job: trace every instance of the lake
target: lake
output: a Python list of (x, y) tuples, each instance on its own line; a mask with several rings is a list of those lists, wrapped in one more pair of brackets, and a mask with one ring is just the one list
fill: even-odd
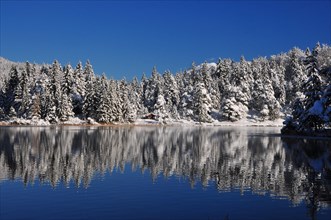
[(280, 137), (280, 128), (199, 127), (94, 127), (56, 126), (54, 127), (0, 127), (0, 219), (7, 219), (225, 219), (330, 219), (331, 213), (331, 139), (296, 138)]

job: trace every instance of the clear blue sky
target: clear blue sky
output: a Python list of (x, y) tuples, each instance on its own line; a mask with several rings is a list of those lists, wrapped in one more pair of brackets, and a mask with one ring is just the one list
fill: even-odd
[(149, 76), (154, 64), (161, 73), (168, 69), (174, 72), (189, 67), (193, 61), (200, 63), (204, 61), (216, 61), (220, 57), (238, 60), (242, 54), (248, 59), (260, 56), (267, 56), (287, 51), (295, 46), (302, 48), (313, 47), (318, 42), (330, 44), (331, 40), (331, 1), (275, 1), (173, 1), (121, 1), (99, 0), (81, 1), (77, 0), (63, 1), (1, 0), (1, 47), (0, 55), (14, 61), (28, 61), (40, 63), (50, 63), (57, 59), (64, 65), (70, 62), (74, 67), (80, 59), (84, 63), (89, 58), (96, 73), (100, 75), (103, 71), (109, 76), (115, 79), (120, 79), (124, 77), (131, 80), (134, 75), (140, 77), (144, 71)]

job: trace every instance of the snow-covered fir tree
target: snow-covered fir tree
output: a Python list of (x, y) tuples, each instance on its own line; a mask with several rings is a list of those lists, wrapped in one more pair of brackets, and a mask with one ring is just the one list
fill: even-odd
[(162, 90), (163, 88), (163, 79), (161, 75), (158, 72), (155, 66), (154, 65), (152, 72), (151, 78), (147, 81), (146, 80), (147, 85), (145, 85), (145, 96), (144, 100), (145, 102), (144, 104), (150, 113), (154, 111), (154, 107), (157, 101), (159, 94), (163, 92)]
[(323, 71), (321, 71), (320, 66), (318, 62), (318, 54), (321, 48), (318, 43), (311, 53), (307, 50), (307, 56), (304, 62), (306, 66), (307, 73), (307, 77), (306, 81), (302, 84), (302, 90), (304, 95), (301, 99), (299, 98), (297, 99), (293, 108), (292, 116), (288, 118), (285, 122), (285, 127), (283, 128), (283, 132), (290, 130), (295, 130), (301, 132), (319, 131), (325, 128), (330, 126), (330, 112), (331, 108), (330, 101), (330, 90), (331, 85), (330, 74), (330, 67), (324, 67)]
[(37, 120), (41, 119), (41, 102), (40, 95), (38, 94), (36, 94), (31, 97), (30, 107), (29, 105), (29, 111), (27, 113), (27, 119), (30, 119)]
[(130, 88), (128, 92), (129, 92), (129, 101), (132, 109), (133, 117), (136, 118), (146, 114), (147, 113), (147, 109), (145, 108), (144, 103), (143, 82), (139, 82), (136, 76), (133, 80), (132, 80)]
[(223, 90), (221, 102), (221, 115), (223, 119), (231, 121), (236, 121), (241, 119), (245, 117), (247, 113), (250, 99), (250, 93), (251, 73), (248, 69), (249, 65), (242, 56), (240, 63), (232, 63), (232, 69), (231, 67), (232, 72), (229, 73), (229, 84)]
[(130, 95), (131, 85), (126, 82), (126, 80), (121, 80), (119, 84), (118, 83), (118, 88), (117, 93), (118, 93), (120, 97), (119, 101), (120, 107), (120, 111), (119, 115), (122, 115), (121, 120), (121, 121), (126, 122), (134, 122), (137, 116), (137, 110), (134, 104), (133, 106), (130, 101)]
[(108, 96), (109, 90), (108, 82), (106, 77), (104, 73), (101, 78), (99, 90), (98, 92), (100, 92), (100, 101), (97, 108), (96, 109), (96, 120), (99, 122), (105, 123), (109, 123), (111, 120), (110, 111), (111, 100), (110, 102), (110, 97)]
[(177, 78), (178, 78), (179, 83), (178, 83), (180, 91), (180, 102), (178, 108), (177, 108), (181, 118), (188, 120), (191, 120), (195, 118), (194, 115), (194, 79), (196, 71), (196, 67), (194, 63), (192, 63), (192, 66), (191, 71), (184, 71), (184, 73), (180, 73)]
[(13, 66), (10, 71), (9, 76), (9, 78), (7, 82), (5, 82), (5, 86), (3, 98), (4, 99), (2, 103), (5, 114), (13, 113), (13, 110), (10, 108), (14, 107), (13, 108), (16, 113), (19, 107), (18, 103), (19, 95), (19, 89), (18, 89), (20, 81), (19, 78), (19, 74), (17, 68)]
[(96, 85), (97, 85), (95, 76), (94, 78), (93, 76), (89, 81), (86, 81), (86, 87), (85, 96), (83, 104), (82, 111), (85, 117), (87, 118), (92, 117), (90, 118), (95, 118), (96, 108), (97, 107), (95, 102), (96, 90)]
[(61, 121), (67, 121), (69, 118), (74, 116), (73, 108), (72, 104), (71, 99), (64, 91), (61, 95), (59, 102), (58, 112), (58, 116)]
[(173, 119), (179, 119), (178, 107), (180, 99), (180, 93), (179, 88), (174, 76), (169, 72), (171, 71), (167, 71), (163, 74), (164, 84), (164, 88), (163, 95), (164, 93), (165, 106), (166, 110), (169, 114), (169, 116)]
[(86, 86), (87, 82), (85, 78), (84, 77), (84, 72), (83, 67), (81, 62), (79, 62), (76, 67), (73, 73), (73, 80), (74, 78), (72, 92), (70, 95), (72, 100), (74, 110), (73, 108), (73, 110), (76, 115), (81, 115), (83, 112), (83, 108), (84, 100), (86, 92)]
[(270, 66), (268, 60), (265, 58), (259, 58), (252, 61), (252, 69), (254, 81), (253, 84), (252, 98), (250, 102), (250, 109), (257, 111), (257, 113), (262, 120), (269, 119), (273, 120), (279, 117), (280, 107), (281, 107), (278, 101), (275, 97), (274, 92), (272, 85), (272, 81), (270, 73)]
[(109, 85), (108, 95), (110, 102), (109, 116), (111, 122), (118, 122), (122, 120), (123, 118), (122, 114), (121, 116), (122, 109), (121, 109), (123, 104), (121, 103), (120, 102), (120, 97), (118, 85), (117, 81), (113, 80), (110, 80)]
[(285, 80), (286, 100), (285, 104), (288, 104), (293, 102), (298, 98), (301, 96), (302, 92), (301, 93), (301, 88), (303, 83), (306, 79), (307, 75), (305, 73), (305, 68), (303, 62), (302, 62), (304, 55), (303, 51), (297, 48), (293, 48), (289, 53), (289, 63), (286, 68), (285, 73)]
[(199, 122), (212, 122), (212, 119), (210, 115), (211, 109), (211, 100), (206, 88), (205, 87), (204, 83), (199, 80), (197, 80), (195, 85), (194, 96), (194, 107), (195, 119)]
[(19, 87), (21, 91), (21, 95), (20, 99), (21, 99), (20, 105), (18, 111), (19, 118), (20, 117), (25, 118), (27, 117), (27, 113), (29, 110), (30, 103), (31, 101), (29, 85), (30, 78), (25, 70), (23, 70), (22, 74), (21, 74)]

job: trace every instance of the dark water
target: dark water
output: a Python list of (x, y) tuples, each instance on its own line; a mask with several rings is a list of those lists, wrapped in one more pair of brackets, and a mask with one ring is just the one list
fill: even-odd
[(0, 127), (0, 185), (1, 189), (0, 208), (0, 219), (181, 219), (331, 219), (331, 140), (289, 138), (280, 138), (278, 128), (241, 128), (197, 127), (191, 128), (169, 127), (138, 127), (114, 128), (58, 127), (50, 128), (28, 127)]

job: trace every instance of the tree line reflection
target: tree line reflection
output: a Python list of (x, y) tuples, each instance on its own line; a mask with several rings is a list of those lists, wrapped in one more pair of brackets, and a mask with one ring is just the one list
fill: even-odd
[(295, 205), (305, 201), (311, 206), (311, 212), (316, 211), (320, 205), (329, 205), (331, 200), (331, 140), (281, 138), (276, 135), (271, 134), (266, 130), (255, 128), (246, 129), (195, 127), (191, 128), (169, 127), (90, 127), (83, 128), (75, 127), (53, 127), (49, 128), (35, 127), (1, 127), (0, 132), (0, 181), (21, 179), (25, 184), (33, 184), (37, 179), (42, 183), (48, 183), (55, 187), (62, 182), (68, 186), (72, 180), (77, 187), (83, 186), (88, 187), (95, 174), (100, 173), (113, 172), (118, 169), (123, 172), (126, 164), (130, 164), (133, 170), (149, 171), (154, 181), (160, 174), (166, 177), (175, 176), (188, 179), (192, 187), (199, 181), (205, 187), (214, 185), (221, 191), (229, 191), (237, 188), (243, 193), (247, 190), (251, 190), (255, 193), (263, 194), (270, 193), (271, 195), (288, 198)]

